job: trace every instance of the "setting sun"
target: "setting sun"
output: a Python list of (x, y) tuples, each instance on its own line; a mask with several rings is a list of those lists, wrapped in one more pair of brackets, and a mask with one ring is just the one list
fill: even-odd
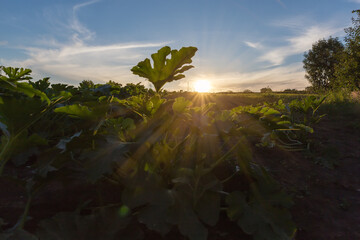
[(208, 92), (210, 91), (212, 87), (210, 82), (206, 80), (197, 80), (194, 84), (194, 90), (197, 92)]

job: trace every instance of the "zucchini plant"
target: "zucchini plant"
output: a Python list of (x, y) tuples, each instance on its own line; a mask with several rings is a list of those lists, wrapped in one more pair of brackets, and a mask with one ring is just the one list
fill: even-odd
[[(270, 240), (275, 239), (291, 240), (296, 230), (288, 210), (292, 203), (291, 199), (262, 167), (253, 162), (249, 138), (254, 134), (243, 118), (246, 114), (256, 115), (263, 123), (269, 124), (276, 129), (283, 127), (279, 125), (281, 111), (273, 107), (251, 107), (220, 111), (211, 103), (195, 108), (192, 102), (181, 97), (173, 100), (165, 99), (159, 94), (166, 83), (184, 78), (184, 72), (194, 67), (189, 65), (197, 49), (193, 46), (172, 51), (168, 46), (151, 55), (153, 66), (148, 58), (131, 69), (133, 73), (149, 80), (155, 86), (156, 94), (143, 91), (132, 91), (139, 95), (120, 100), (116, 95), (121, 91), (120, 85), (103, 87), (90, 84), (77, 88), (60, 85), (49, 86), (49, 82), (45, 79), (35, 84), (24, 84), (31, 90), (24, 92), (25, 96), (20, 104), (15, 97), (19, 92), (19, 80), (28, 80), (30, 71), (6, 69), (8, 76), (1, 85), (3, 101), (8, 104), (0, 103), (1, 137), (5, 144), (14, 133), (19, 144), (7, 149), (3, 163), (14, 157), (14, 149), (21, 144), (25, 146), (41, 145), (43, 151), (37, 154), (38, 160), (32, 166), (32, 181), (45, 182), (53, 176), (58, 176), (60, 181), (66, 178), (80, 178), (83, 184), (110, 184), (121, 194), (115, 203), (109, 204), (93, 196), (91, 200), (97, 204), (89, 205), (79, 201), (79, 207), (73, 212), (59, 212), (51, 218), (42, 220), (34, 236), (23, 231), (34, 193), (39, 190), (39, 183), (29, 190), (29, 198), (16, 230), (0, 233), (0, 238), (19, 234), (28, 235), (30, 239), (49, 239), (53, 238), (78, 239), (86, 238), (109, 239), (146, 239), (146, 233), (155, 233), (166, 238), (175, 233), (191, 240), (206, 240), (209, 235), (209, 229), (218, 227), (222, 215), (237, 224), (242, 231), (256, 239)], [(17, 116), (7, 109), (13, 100), (16, 104), (38, 105), (36, 114), (23, 111), (29, 118), (22, 118), (28, 125), (20, 124), (13, 127)], [(48, 106), (47, 96), (55, 95), (72, 96), (70, 100), (57, 105), (53, 97)], [(45, 113), (51, 115), (44, 124), (33, 124), (47, 117)], [(65, 94), (68, 89), (72, 94)]]
[(0, 76), (0, 129), (2, 133), (0, 141), (1, 150), (0, 151), (0, 176), (1, 176), (5, 165), (8, 161), (12, 154), (16, 151), (26, 150), (29, 146), (46, 145), (46, 140), (37, 134), (29, 132), (29, 128), (33, 126), (41, 117), (57, 103), (61, 99), (51, 102), (45, 93), (35, 88), (29, 83), (22, 81), (27, 81), (31, 79), (30, 75), (31, 71), (30, 69), (2, 67), (2, 71), (6, 74)]

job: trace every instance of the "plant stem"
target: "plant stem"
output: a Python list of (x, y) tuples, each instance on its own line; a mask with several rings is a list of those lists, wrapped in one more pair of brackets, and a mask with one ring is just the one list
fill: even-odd
[(14, 140), (14, 138), (10, 137), (10, 138), (7, 142), (3, 149), (2, 150), (0, 154), (0, 175), (1, 177), (4, 169), (5, 164), (7, 163), (8, 159), (6, 156), (9, 151), (10, 148), (11, 150), (11, 146)]
[(205, 175), (205, 174), (209, 173), (216, 167), (220, 164), (227, 158), (230, 156), (233, 151), (237, 148), (241, 141), (238, 142), (238, 143), (233, 146), (230, 150), (221, 157), (207, 169), (205, 170), (203, 174)]
[(19, 222), (16, 227), (16, 229), (23, 229), (24, 226), (27, 219), (28, 214), (30, 207), (30, 206), (32, 199), (32, 194), (30, 194), (28, 198), (27, 203), (26, 203), (24, 211)]

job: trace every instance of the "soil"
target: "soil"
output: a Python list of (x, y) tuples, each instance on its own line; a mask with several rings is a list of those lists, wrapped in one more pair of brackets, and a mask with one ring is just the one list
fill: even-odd
[[(328, 115), (315, 127), (315, 131), (312, 137), (312, 142), (317, 144), (312, 149), (313, 154), (309, 156), (301, 152), (265, 151), (256, 151), (255, 160), (263, 163), (269, 169), (272, 174), (287, 190), (293, 196), (294, 204), (292, 211), (293, 218), (298, 228), (297, 234), (295, 239), (300, 240), (316, 239), (320, 240), (341, 239), (360, 239), (360, 129), (353, 124), (360, 121), (360, 110), (355, 116), (333, 115)], [(323, 161), (317, 161), (317, 159), (324, 155), (328, 155)], [(333, 169), (328, 167), (337, 162)], [(325, 161), (325, 166), (320, 165)]]
[[(294, 203), (291, 212), (298, 229), (295, 240), (305, 240), (360, 239), (360, 130), (359, 126), (360, 118), (360, 112), (352, 115), (331, 114), (324, 118), (315, 128), (315, 132), (311, 137), (313, 144), (310, 155), (304, 152), (291, 152), (278, 149), (258, 149), (254, 153), (254, 160), (264, 165), (274, 177), (293, 197)], [(103, 202), (114, 203), (119, 201), (121, 191), (114, 186), (87, 185), (73, 183), (66, 186), (55, 181), (41, 191), (34, 199), (29, 215), (33, 218), (26, 223), (26, 230), (34, 232), (39, 221), (48, 218), (61, 211), (74, 211), (78, 206), (78, 202), (83, 202), (100, 194)], [(0, 218), (7, 223), (4, 228), (12, 227), (22, 213), (26, 202), (26, 192), (12, 181), (2, 177), (0, 181)], [(251, 239), (240, 232), (238, 227), (233, 223), (229, 222), (224, 216), (220, 216), (220, 221), (216, 228), (210, 230), (208, 239)], [(167, 239), (180, 239), (177, 232), (171, 232)], [(161, 239), (157, 234), (152, 234), (150, 239)], [(8, 174), (13, 170), (10, 163), (6, 170)], [(229, 232), (229, 235), (221, 236), (220, 232)], [(99, 203), (93, 202), (89, 206), (95, 206)]]

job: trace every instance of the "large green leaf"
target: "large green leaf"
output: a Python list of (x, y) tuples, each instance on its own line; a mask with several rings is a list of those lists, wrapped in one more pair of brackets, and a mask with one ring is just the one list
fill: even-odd
[(13, 154), (12, 161), (16, 167), (22, 165), (28, 161), (30, 156), (40, 153), (38, 147), (48, 145), (48, 140), (42, 137), (37, 134), (33, 134), (29, 136), (28, 135), (27, 131), (24, 131), (17, 139), (17, 140), (14, 145), (13, 143), (12, 150), (12, 156)]
[(19, 81), (30, 80), (31, 78), (30, 76), (31, 70), (29, 69), (7, 67), (3, 67), (2, 69), (7, 76), (3, 75), (0, 76), (0, 88), (8, 89), (9, 90), (15, 92), (19, 92), (24, 94), (30, 97), (39, 96), (42, 101), (46, 101), (49, 105), (50, 104), (50, 100), (49, 99), (45, 93), (39, 90), (34, 88), (30, 83), (22, 82)]
[(133, 232), (131, 236), (126, 236), (125, 232), (130, 220), (130, 219), (119, 214), (120, 209), (112, 208), (105, 208), (94, 212), (89, 215), (83, 216), (75, 212), (67, 212), (59, 213), (50, 219), (47, 219), (40, 222), (40, 227), (37, 234), (41, 240), (64, 239), (70, 240), (87, 239), (102, 240), (125, 239), (139, 239), (138, 232)]
[[(147, 78), (154, 86), (158, 93), (164, 85), (168, 82), (181, 79), (185, 77), (182, 73), (194, 67), (193, 66), (184, 64), (189, 64), (193, 61), (190, 59), (194, 56), (197, 49), (196, 47), (184, 47), (179, 50), (171, 50), (171, 48), (167, 46), (163, 47), (158, 52), (151, 55), (154, 63), (152, 68), (151, 64), (150, 59), (147, 58), (143, 61), (139, 62), (137, 66), (134, 66), (131, 70), (133, 73), (141, 77)], [(171, 59), (166, 57), (171, 53)]]
[(155, 96), (143, 95), (133, 96), (128, 98), (124, 100), (120, 100), (115, 98), (115, 102), (116, 101), (121, 104), (124, 105), (129, 109), (135, 113), (139, 115), (145, 119), (152, 116), (161, 108), (164, 103), (166, 103), (166, 100), (161, 98), (158, 94), (153, 95)]
[(38, 240), (38, 238), (34, 235), (24, 230), (20, 229), (19, 229), (12, 230), (14, 231), (4, 233), (0, 233), (0, 239), (3, 240)]
[(95, 115), (94, 112), (90, 110), (87, 106), (83, 106), (79, 104), (72, 104), (74, 105), (70, 105), (56, 108), (54, 111), (54, 112), (59, 113), (65, 113), (74, 118), (89, 119), (89, 120), (99, 117)]
[(4, 104), (0, 104), (0, 120), (3, 124), (7, 126), (7, 130), (11, 136), (16, 133), (21, 129), (28, 125), (40, 117), (46, 109), (46, 106), (38, 99), (34, 98), (30, 99), (18, 98), (7, 96), (3, 98)]
[(172, 198), (168, 189), (163, 186), (162, 185), (159, 178), (152, 174), (146, 173), (142, 174), (138, 174), (136, 177), (127, 180), (126, 188), (123, 192), (122, 199), (125, 204), (131, 208), (139, 208), (137, 216), (139, 222), (145, 224), (147, 228), (158, 232), (164, 235), (171, 230), (171, 224), (166, 221), (167, 219), (169, 208), (172, 203)]
[(173, 111), (177, 113), (183, 113), (192, 103), (191, 101), (187, 100), (183, 97), (178, 97), (180, 98), (176, 98), (175, 101), (172, 106)]
[(230, 219), (237, 222), (237, 223), (245, 233), (252, 235), (255, 240), (289, 240), (293, 238), (296, 230), (295, 226), (291, 219), (291, 215), (287, 209), (291, 206), (292, 202), (288, 195), (281, 191), (276, 183), (268, 176), (264, 170), (256, 169), (259, 171), (253, 171), (252, 175), (258, 179), (250, 184), (250, 191), (246, 193), (237, 191), (233, 192), (227, 196), (226, 201), (228, 205), (227, 214)]
[[(178, 228), (181, 234), (187, 237), (191, 240), (206, 240), (208, 235), (208, 231), (204, 225), (202, 224), (193, 208), (191, 195), (188, 194), (189, 186), (182, 185), (173, 190), (172, 189), (171, 193), (174, 199), (174, 203), (170, 208), (167, 221), (173, 224), (177, 225)], [(211, 209), (208, 210), (211, 211)]]
[(152, 192), (153, 196), (147, 200), (151, 200), (147, 206), (140, 210), (138, 217), (139, 222), (144, 223), (149, 229), (154, 230), (164, 235), (170, 231), (172, 226), (166, 221), (170, 204), (172, 204), (172, 199), (170, 195), (168, 190), (164, 188), (160, 188)]
[(0, 76), (0, 79), (3, 80), (7, 80), (11, 82), (16, 82), (18, 81), (29, 80), (33, 78), (29, 76), (32, 71), (30, 69), (18, 68), (6, 67), (2, 67), (1, 70), (9, 77), (4, 76)]
[(22, 82), (23, 83), (17, 83), (17, 87), (14, 89), (12, 90), (23, 93), (28, 96), (31, 97), (37, 96), (40, 97), (41, 100), (46, 102), (49, 104), (50, 104), (50, 100), (47, 96), (46, 94), (41, 91), (34, 88), (33, 87), (31, 84)]
[(128, 143), (122, 142), (115, 138), (109, 137), (105, 138), (105, 140), (103, 136), (94, 136), (87, 134), (83, 134), (78, 137), (73, 136), (69, 143), (66, 143), (66, 152), (71, 155), (77, 153), (77, 159), (81, 164), (79, 170), (86, 180), (91, 182), (95, 182), (106, 174), (111, 174), (113, 171), (116, 164), (120, 165), (126, 161), (125, 155), (127, 154), (128, 148), (132, 143)]

